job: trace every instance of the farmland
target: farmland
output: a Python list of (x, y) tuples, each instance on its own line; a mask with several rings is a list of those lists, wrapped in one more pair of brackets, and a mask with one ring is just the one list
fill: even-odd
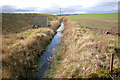
[(117, 32), (118, 28), (118, 23), (117, 25), (118, 21), (118, 13), (107, 13), (105, 14), (85, 14), (81, 15), (69, 16), (70, 19), (74, 21), (79, 25), (82, 27), (85, 27), (90, 29), (90, 28), (94, 31), (98, 32), (99, 33), (105, 33), (106, 31), (110, 31), (111, 34), (116, 35), (118, 34), (118, 30)]
[[(54, 52), (53, 56), (49, 59), (51, 62), (49, 65), (50, 69), (46, 72), (45, 73), (44, 77), (47, 78), (102, 78), (100, 77), (110, 78), (110, 74), (109, 70), (110, 66), (110, 59), (111, 53), (114, 53), (113, 69), (115, 73), (115, 75), (120, 72), (119, 65), (120, 67), (120, 57), (119, 53), (120, 49), (118, 43), (119, 34), (118, 31), (118, 13), (106, 13), (104, 14), (85, 14), (75, 15), (63, 16), (64, 18), (64, 30), (62, 33), (62, 40), (60, 45), (59, 43), (59, 47), (57, 50), (53, 50)], [(37, 74), (37, 63), (38, 59), (46, 49), (46, 48), (55, 34), (60, 22), (59, 21), (59, 16), (43, 14), (38, 14), (16, 13), (3, 13), (3, 21), (2, 28), (3, 32), (2, 37), (2, 45), (3, 43), (2, 50), (3, 74), (2, 78), (21, 78), (19, 77), (26, 78), (35, 78)], [(49, 24), (51, 24), (50, 28), (46, 27), (42, 27), (37, 29), (31, 29), (32, 25), (31, 20), (32, 16), (48, 16), (49, 20)]]

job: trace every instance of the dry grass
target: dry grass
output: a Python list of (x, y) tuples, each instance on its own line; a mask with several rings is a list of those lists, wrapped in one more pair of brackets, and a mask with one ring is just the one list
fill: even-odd
[[(2, 53), (3, 70), (3, 78), (13, 78), (26, 77), (33, 78), (36, 72), (36, 66), (38, 58), (44, 50), (47, 45), (50, 41), (54, 35), (57, 28), (59, 24), (59, 22), (58, 21), (54, 22), (53, 23), (52, 20), (56, 20), (56, 16), (51, 15), (47, 15), (51, 21), (51, 22), (50, 22), (52, 26), (49, 28), (45, 28), (31, 29), (31, 25), (32, 26), (30, 22), (32, 16), (38, 15), (40, 14), (22, 14), (18, 13), (20, 14), (3, 14), (3, 23), (2, 28), (3, 26), (2, 45)], [(11, 18), (13, 18), (12, 21), (11, 23)], [(42, 15), (41, 13), (40, 17)]]
[[(57, 18), (57, 17), (53, 15), (41, 14), (33, 14), (27, 13), (29, 14), (19, 13), (2, 13), (2, 40), (3, 46), (2, 53), (6, 53), (6, 52), (9, 47), (17, 42), (21, 41), (22, 40), (23, 40), (29, 36), (34, 32), (38, 30), (35, 29), (34, 31), (31, 27), (32, 27), (32, 23), (31, 21), (33, 16), (48, 16), (50, 22), (51, 21), (56, 20)], [(57, 27), (56, 27), (58, 24), (58, 22), (54, 22), (53, 21), (52, 26), (51, 28), (55, 30)]]
[[(5, 45), (3, 49), (4, 49), (3, 60), (2, 58), (3, 62), (3, 66), (6, 70), (6, 68), (10, 70), (9, 74), (10, 73), (12, 69), (12, 74), (14, 74), (14, 76), (13, 75), (9, 77), (17, 77), (23, 76), (22, 77), (28, 76), (29, 77), (32, 75), (27, 75), (27, 72), (25, 76), (24, 71), (25, 71), (24, 68), (33, 67), (33, 69), (36, 65), (36, 61), (37, 61), (36, 59), (38, 55), (41, 55), (41, 53), (45, 48), (45, 47), (48, 43), (54, 34), (54, 31), (52, 29), (46, 28), (39, 28), (41, 29), (37, 29), (36, 31), (32, 31), (34, 32), (28, 37), (23, 40), (18, 40), (18, 42), (16, 42), (13, 44), (7, 47), (7, 48), (6, 50)], [(3, 69), (3, 74), (6, 73), (6, 71), (5, 73)], [(20, 72), (19, 69), (19, 68), (21, 68)], [(5, 76), (3, 75), (3, 77), (7, 77)], [(18, 69), (15, 69), (16, 68)]]
[[(58, 78), (70, 78), (79, 77), (83, 77), (89, 73), (93, 72), (97, 72), (99, 70), (107, 70), (109, 69), (110, 53), (112, 53), (114, 48), (118, 46), (117, 44), (118, 40), (117, 37), (108, 35), (99, 35), (94, 33), (88, 29), (84, 28), (79, 28), (73, 27), (73, 24), (70, 24), (73, 22), (69, 22), (69, 20), (65, 27), (66, 28), (63, 33), (63, 38), (62, 43), (64, 46), (62, 50), (63, 51), (65, 51), (64, 54), (62, 52), (61, 60), (56, 64), (60, 66), (54, 71), (53, 77)], [(115, 55), (114, 64), (113, 66), (117, 68), (119, 66), (118, 63), (118, 59)], [(74, 26), (76, 26), (75, 23)]]

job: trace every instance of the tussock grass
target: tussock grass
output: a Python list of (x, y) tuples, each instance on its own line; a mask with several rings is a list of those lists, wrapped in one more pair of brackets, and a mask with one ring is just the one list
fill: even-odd
[[(60, 57), (59, 64), (57, 69), (55, 69), (53, 77), (58, 78), (86, 78), (86, 75), (92, 72), (96, 73), (97, 72), (100, 70), (109, 70), (110, 58), (110, 53), (113, 53), (115, 48), (118, 47), (118, 37), (116, 36), (97, 34), (94, 33), (89, 29), (78, 27), (78, 25), (74, 23), (74, 26), (73, 23), (68, 21), (66, 24), (65, 29), (63, 33), (63, 37), (62, 44), (66, 45), (64, 46), (65, 48), (60, 51), (66, 51)], [(114, 64), (114, 68), (118, 68), (119, 66), (117, 55), (115, 55)], [(108, 75), (106, 71), (104, 74), (105, 76)], [(102, 72), (101, 75), (103, 75)], [(95, 75), (96, 77), (96, 74)]]
[[(32, 73), (36, 72), (34, 70), (35, 67), (36, 69), (37, 59), (38, 55), (41, 55), (41, 53), (45, 48), (45, 47), (48, 43), (54, 34), (54, 31), (51, 29), (39, 29), (34, 33), (33, 31), (33, 34), (32, 34), (28, 37), (23, 40), (21, 40), (18, 42), (9, 47), (6, 53), (3, 54), (4, 58), (3, 56), (3, 67), (6, 68), (10, 70), (10, 74), (12, 71), (12, 76), (9, 77), (20, 77), (20, 76), (24, 77), (28, 76), (26, 77), (33, 77), (32, 74)], [(30, 75), (28, 71), (27, 73), (27, 68), (30, 68), (28, 67), (33, 68), (31, 72), (32, 72)], [(24, 73), (25, 70), (23, 69), (26, 68), (26, 73)], [(42, 30), (44, 30), (44, 32), (39, 32)], [(3, 71), (4, 75), (6, 72)], [(7, 77), (5, 76), (3, 75), (3, 77)], [(20, 72), (19, 70), (20, 67)]]
[[(100, 77), (104, 78), (115, 79), (119, 79), (119, 75), (118, 75), (120, 72), (120, 68), (114, 68), (113, 71), (112, 75), (109, 70), (99, 70), (98, 72), (94, 73), (90, 73), (85, 77), (90, 78), (102, 78)], [(110, 74), (111, 74), (111, 75), (110, 76)]]
[[(3, 26), (2, 45), (3, 43), (2, 49), (2, 53), (3, 71), (3, 78), (18, 78), (22, 77), (27, 78), (31, 78), (35, 77), (36, 73), (37, 64), (38, 58), (42, 53), (54, 35), (55, 34), (55, 30), (57, 29), (59, 25), (59, 21), (54, 22), (53, 20), (57, 20), (57, 17), (53, 15), (41, 14), (33, 14), (15, 13), (4, 13), (2, 14), (3, 18), (3, 23), (2, 28)], [(48, 17), (50, 21), (49, 23), (52, 25), (50, 28), (45, 28), (31, 29), (31, 25), (32, 26), (30, 19), (31, 21), (32, 16), (37, 16), (35, 15), (42, 16), (48, 16)]]

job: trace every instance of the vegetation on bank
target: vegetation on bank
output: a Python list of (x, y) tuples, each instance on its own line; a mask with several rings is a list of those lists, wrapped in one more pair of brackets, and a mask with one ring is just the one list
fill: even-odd
[[(2, 16), (3, 21), (2, 28), (2, 33), (3, 31), (2, 38), (2, 45), (3, 43), (2, 50), (2, 62), (3, 67), (2, 71), (3, 73), (2, 77), (5, 78), (21, 78), (19, 77), (26, 78), (31, 78), (35, 77), (37, 71), (36, 70), (36, 65), (39, 57), (45, 49), (48, 44), (54, 35), (56, 31), (55, 31), (58, 27), (59, 26), (59, 22), (57, 16), (51, 15), (42, 14), (38, 14), (20, 13), (3, 13)], [(37, 16), (35, 15), (40, 16), (48, 16), (49, 20), (49, 22), (52, 26), (49, 28), (47, 27), (35, 29), (30, 28), (32, 27), (32, 21), (31, 23), (32, 16)]]
[[(110, 34), (104, 33), (102, 34), (90, 29), (91, 28), (87, 28), (83, 25), (79, 24), (79, 21), (77, 20), (81, 20), (81, 24), (83, 20), (87, 22), (85, 22), (88, 26), (87, 20), (92, 18), (96, 20), (100, 19), (101, 20), (105, 19), (104, 20), (113, 19), (111, 18), (110, 14), (116, 16), (117, 13), (109, 13), (107, 14), (92, 14), (76, 15), (68, 16), (69, 20), (70, 19), (65, 25), (65, 30), (63, 31), (63, 35), (61, 47), (60, 51), (56, 55), (56, 57), (53, 57), (53, 59), (52, 68), (47, 72), (46, 73), (46, 77), (61, 78), (98, 78), (96, 79), (103, 78), (108, 78), (112, 79), (113, 78), (115, 79), (120, 77), (119, 72), (120, 74), (120, 68), (119, 70), (120, 63), (119, 65), (120, 60), (120, 56), (119, 53), (120, 49), (118, 43), (118, 36)], [(111, 53), (115, 53), (113, 65), (113, 74), (115, 71), (115, 74), (111, 75), (110, 74), (109, 70), (110, 66), (110, 57)], [(106, 29), (110, 32), (108, 29), (109, 28), (117, 28), (117, 22), (112, 22), (116, 25), (114, 27), (113, 25), (104, 27), (103, 26), (105, 24), (98, 26), (96, 25), (99, 25), (99, 21), (95, 23), (98, 31), (99, 31), (100, 27), (103, 27), (103, 31), (104, 30)], [(93, 24), (91, 19), (90, 21), (91, 23), (90, 27), (94, 28), (94, 22)], [(111, 22), (107, 21), (109, 22), (103, 21), (103, 23), (108, 24)], [(91, 15), (95, 15), (93, 16), (91, 18)], [(118, 19), (115, 17), (115, 18), (112, 18), (114, 19)], [(110, 77), (112, 76), (116, 76), (114, 77)], [(101, 17), (101, 18), (99, 17), (100, 15)], [(105, 16), (107, 17), (103, 17), (104, 16)], [(111, 21), (113, 20), (109, 20)], [(117, 32), (116, 30), (115, 32)]]

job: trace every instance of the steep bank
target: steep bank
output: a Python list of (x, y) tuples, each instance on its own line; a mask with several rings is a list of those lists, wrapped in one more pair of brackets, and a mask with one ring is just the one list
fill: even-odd
[[(53, 61), (53, 65), (54, 69), (50, 71), (54, 74), (53, 75), (48, 77), (63, 78), (85, 78), (92, 77), (87, 75), (94, 72), (97, 72), (101, 70), (106, 70), (100, 73), (96, 74), (95, 73), (95, 77), (109, 77), (109, 73), (110, 74), (108, 70), (109, 70), (110, 60), (110, 54), (113, 53), (114, 53), (114, 49), (116, 48), (118, 44), (117, 43), (118, 37), (107, 35), (99, 35), (95, 33), (94, 33), (88, 29), (82, 27), (77, 25), (77, 24), (69, 20), (66, 24), (65, 26), (65, 30), (63, 32), (63, 38), (61, 46), (61, 49), (59, 53)], [(114, 68), (118, 68), (119, 66), (118, 59), (115, 53), (115, 58), (113, 64)]]
[[(57, 20), (57, 16), (49, 15), (46, 16), (49, 16), (49, 20), (52, 26), (50, 28), (44, 27), (46, 28), (31, 29), (31, 25), (32, 26), (30, 21), (32, 16), (38, 16), (38, 15), (42, 16), (42, 15), (38, 14), (3, 14), (3, 26), (2, 24), (3, 29), (3, 33), (2, 38), (3, 36), (2, 45), (3, 43), (2, 54), (2, 62), (3, 70), (2, 68), (3, 74), (2, 78), (31, 78), (35, 77), (36, 73), (36, 66), (39, 56), (41, 56), (42, 52), (46, 49), (46, 47), (49, 43), (56, 32), (56, 30), (59, 26), (59, 21)], [(15, 20), (11, 23), (9, 20), (12, 18), (12, 20)], [(24, 27), (24, 31), (23, 29)], [(8, 30), (10, 31), (7, 31)]]

